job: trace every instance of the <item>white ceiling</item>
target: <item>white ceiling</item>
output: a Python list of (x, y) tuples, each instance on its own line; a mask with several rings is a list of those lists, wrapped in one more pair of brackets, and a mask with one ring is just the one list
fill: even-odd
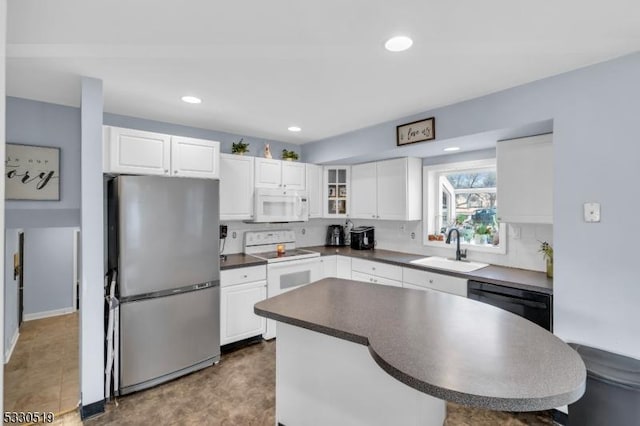
[[(496, 91), (640, 50), (640, 3), (636, 0), (591, 1), (511, 0), (401, 1), (367, 0), (328, 0), (311, 2), (295, 0), (242, 0), (236, 1), (184, 0), (8, 0), (7, 95), (77, 106), (80, 99), (79, 75), (103, 79), (106, 112), (133, 116), (296, 143), (312, 141)], [(400, 33), (414, 38), (414, 46), (404, 53), (389, 53), (382, 47), (387, 38)], [(201, 105), (184, 104), (179, 98), (187, 93), (203, 98)], [(289, 125), (300, 125), (302, 132), (295, 134), (286, 131)]]

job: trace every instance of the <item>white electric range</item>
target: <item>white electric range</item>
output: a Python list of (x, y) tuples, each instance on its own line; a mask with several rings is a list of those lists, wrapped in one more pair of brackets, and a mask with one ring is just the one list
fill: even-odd
[[(319, 280), (321, 275), (320, 253), (296, 248), (295, 235), (294, 230), (273, 230), (271, 231), (249, 231), (245, 233), (244, 242), (244, 253), (263, 259), (267, 261), (267, 297), (272, 297), (313, 282)], [(266, 333), (262, 336), (266, 339), (276, 338), (276, 322), (268, 319)], [(284, 253), (278, 253), (277, 249), (278, 245), (284, 246)]]

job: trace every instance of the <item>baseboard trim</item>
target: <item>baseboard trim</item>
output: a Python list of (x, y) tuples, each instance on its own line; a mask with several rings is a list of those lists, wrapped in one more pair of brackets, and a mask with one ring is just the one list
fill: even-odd
[(9, 347), (5, 353), (4, 362), (6, 365), (10, 360), (11, 356), (17, 344), (19, 336), (19, 328), (17, 327), (12, 338), (11, 343)]
[(552, 409), (551, 412), (552, 419), (555, 423), (563, 426), (567, 426), (569, 423), (569, 419), (568, 414), (565, 413), (557, 409)]
[(80, 408), (80, 416), (83, 421), (91, 417), (95, 416), (99, 414), (104, 413), (105, 409), (105, 399), (86, 405), (82, 405)]
[(41, 312), (30, 314), (23, 314), (23, 321), (27, 321), (46, 318), (51, 317), (68, 314), (75, 312), (73, 307), (64, 308), (55, 310)]

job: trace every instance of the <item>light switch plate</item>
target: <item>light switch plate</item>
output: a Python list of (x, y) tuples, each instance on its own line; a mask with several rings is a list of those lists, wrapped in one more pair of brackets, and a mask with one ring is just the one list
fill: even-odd
[(585, 222), (600, 222), (600, 203), (593, 202), (584, 203), (584, 218)]

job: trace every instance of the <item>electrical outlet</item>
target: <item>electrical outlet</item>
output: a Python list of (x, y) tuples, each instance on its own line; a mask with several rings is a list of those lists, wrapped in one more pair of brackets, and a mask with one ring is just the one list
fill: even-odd
[(583, 207), (584, 211), (584, 218), (585, 222), (600, 222), (600, 203), (594, 202), (586, 202)]

